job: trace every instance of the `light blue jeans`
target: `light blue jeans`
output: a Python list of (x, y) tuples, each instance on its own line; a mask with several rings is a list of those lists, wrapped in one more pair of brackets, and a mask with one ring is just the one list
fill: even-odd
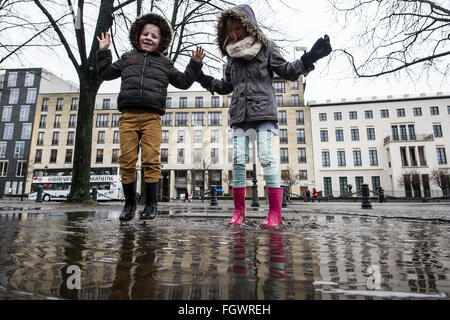
[[(263, 168), (263, 172), (267, 187), (280, 187), (280, 176), (278, 163), (274, 153), (274, 145), (273, 141), (274, 137), (274, 133), (269, 130), (257, 130), (257, 135), (258, 158)], [(246, 164), (248, 156), (249, 142), (249, 136), (235, 136), (233, 139), (233, 184), (234, 188), (241, 187), (246, 187)]]

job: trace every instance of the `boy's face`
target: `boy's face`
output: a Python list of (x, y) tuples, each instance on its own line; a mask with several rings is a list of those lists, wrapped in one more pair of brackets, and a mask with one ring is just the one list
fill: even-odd
[(157, 52), (161, 40), (161, 36), (160, 29), (158, 26), (151, 24), (146, 24), (142, 30), (142, 31), (139, 38), (139, 48), (144, 51), (151, 52)]
[(232, 19), (228, 19), (226, 29), (227, 27), (227, 32), (229, 36), (232, 41), (237, 42), (243, 39), (248, 36), (248, 34), (246, 30), (238, 20)]

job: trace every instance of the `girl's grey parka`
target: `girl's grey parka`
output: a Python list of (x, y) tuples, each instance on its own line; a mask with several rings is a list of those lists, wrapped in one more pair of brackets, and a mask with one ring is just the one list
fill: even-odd
[[(165, 55), (172, 39), (172, 31), (170, 26), (164, 18), (157, 14), (153, 13), (149, 13), (139, 18), (132, 24), (129, 34), (129, 39), (134, 49), (122, 55), (118, 61), (112, 63), (112, 56), (110, 50), (98, 50), (96, 56), (96, 63), (97, 71), (104, 80), (111, 80), (121, 77), (121, 88), (117, 100), (118, 110), (122, 111), (125, 109), (142, 109), (162, 115), (164, 115), (166, 107), (167, 87), (170, 84), (180, 89), (187, 89), (194, 83), (200, 72), (203, 64), (192, 59), (187, 66), (184, 73), (177, 70), (174, 66), (173, 62)], [(138, 50), (138, 43), (140, 34), (145, 24), (149, 23), (159, 26), (161, 33), (161, 41), (157, 52), (147, 52)]]
[[(272, 84), (274, 73), (287, 80), (295, 81), (302, 75), (307, 75), (315, 67), (306, 68), (300, 59), (290, 63), (283, 58), (279, 49), (274, 42), (269, 40), (258, 27), (254, 13), (249, 5), (240, 5), (222, 12), (218, 21), (216, 42), (223, 56), (227, 56), (227, 62), (224, 79), (219, 80), (205, 75), (201, 72), (198, 81), (201, 85), (212, 93), (216, 92), (223, 95), (233, 92), (231, 103), (229, 108), (230, 126), (244, 122), (271, 121), (278, 121), (275, 94)], [(261, 41), (263, 45), (256, 57), (249, 61), (242, 58), (234, 58), (228, 55), (224, 47), (226, 36), (226, 22), (228, 18), (238, 19), (246, 29), (247, 33)]]

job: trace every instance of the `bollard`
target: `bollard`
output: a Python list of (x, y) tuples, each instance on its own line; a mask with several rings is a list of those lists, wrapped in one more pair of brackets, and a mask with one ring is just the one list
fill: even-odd
[(372, 209), (372, 207), (371, 203), (369, 199), (370, 194), (369, 192), (369, 188), (368, 184), (362, 184), (361, 186), (362, 204), (362, 209)]
[(92, 195), (91, 193), (92, 199), (93, 201), (97, 201), (98, 195), (98, 189), (97, 187), (93, 187), (92, 190)]
[(42, 197), (43, 193), (43, 187), (41, 186), (39, 186), (37, 190), (36, 202), (41, 202), (43, 201)]
[(211, 186), (210, 191), (211, 189), (211, 197), (210, 206), (216, 206), (218, 205), (217, 198), (217, 191), (215, 186)]
[(283, 193), (282, 208), (286, 208), (288, 204), (287, 197), (288, 197), (288, 193), (287, 186), (283, 185), (281, 186), (283, 189)]

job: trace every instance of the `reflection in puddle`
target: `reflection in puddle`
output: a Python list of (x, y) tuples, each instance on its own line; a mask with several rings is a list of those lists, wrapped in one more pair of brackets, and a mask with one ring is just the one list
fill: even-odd
[[(249, 299), (448, 299), (450, 292), (449, 270), (450, 266), (450, 226), (445, 224), (377, 218), (338, 216), (299, 216), (280, 230), (262, 230), (251, 219), (240, 227), (227, 227), (225, 218), (205, 218), (171, 217), (175, 212), (162, 213), (156, 220), (144, 225), (136, 221), (121, 225), (112, 213), (81, 212), (64, 214), (41, 214), (19, 213), (0, 215), (0, 299)], [(80, 289), (70, 288), (74, 275), (68, 271), (70, 265), (80, 269)]]

